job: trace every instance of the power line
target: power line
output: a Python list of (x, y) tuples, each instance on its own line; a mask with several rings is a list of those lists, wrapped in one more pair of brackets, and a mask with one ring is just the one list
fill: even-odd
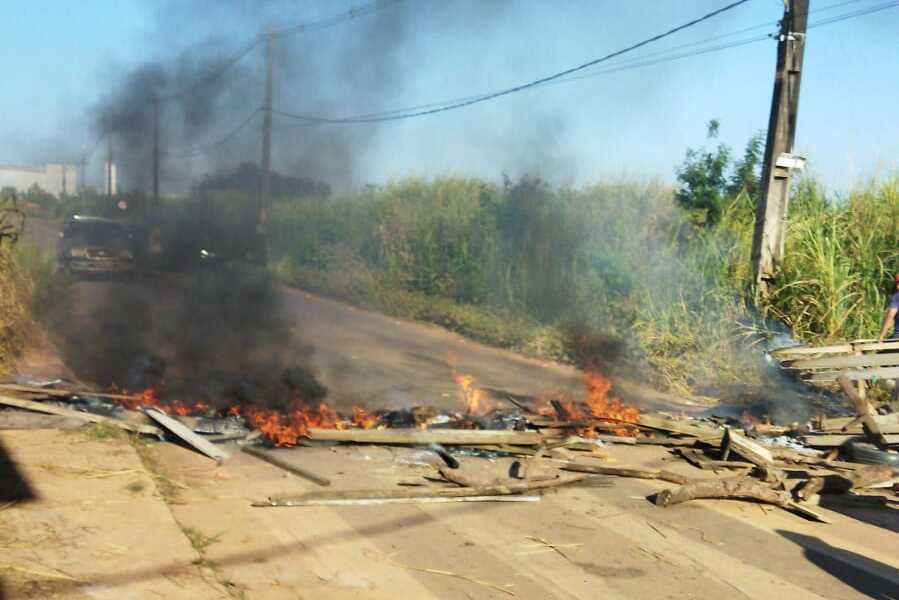
[(315, 21), (306, 22), (292, 26), (274, 30), (272, 35), (275, 37), (285, 37), (291, 35), (330, 28), (346, 21), (352, 20), (362, 16), (366, 16), (401, 3), (404, 0), (376, 0), (373, 2), (357, 7), (352, 8), (343, 13)]
[(818, 27), (838, 22), (852, 18), (856, 18), (884, 10), (899, 6), (899, 1), (893, 0), (872, 7), (864, 8), (848, 13), (814, 22), (807, 27), (809, 28)]
[(192, 158), (206, 153), (229, 142), (236, 136), (262, 111), (262, 107), (257, 107), (254, 111), (247, 116), (240, 124), (218, 140), (191, 148), (186, 153), (177, 155), (165, 154), (176, 158)]
[[(404, 0), (377, 0), (360, 7), (354, 8), (339, 14), (315, 21), (306, 22), (272, 32), (274, 37), (282, 37), (290, 35), (329, 28), (349, 20), (368, 15), (400, 3)], [(243, 47), (207, 73), (200, 76), (194, 81), (178, 90), (158, 97), (159, 101), (166, 101), (187, 95), (191, 91), (199, 86), (217, 79), (239, 62), (247, 55), (260, 45), (264, 38), (260, 35), (256, 35)]]
[[(570, 76), (583, 67), (571, 69), (555, 75), (513, 88), (403, 108), (342, 118), (325, 118), (294, 114), (282, 111), (273, 112), (303, 122), (294, 126), (308, 126), (322, 124), (345, 124), (370, 123), (403, 119), (437, 113), (477, 103), (528, 88), (563, 83), (672, 61), (760, 42), (772, 38), (771, 34), (766, 34), (677, 54), (664, 56), (650, 61), (646, 58), (720, 39), (770, 26), (776, 25), (779, 21), (770, 21), (750, 27), (674, 47), (648, 53), (631, 61), (617, 64), (608, 68)], [(864, 8), (809, 24), (809, 28), (820, 26), (885, 10), (899, 5), (899, 0), (892, 0), (876, 6)], [(847, 0), (812, 10), (808, 14), (833, 10), (863, 0)], [(700, 19), (704, 20), (720, 12), (735, 7), (731, 4)], [(686, 24), (665, 33), (662, 37), (691, 25)], [(592, 66), (605, 61), (607, 56), (587, 64)], [(626, 49), (608, 56), (619, 56), (630, 49)], [(638, 45), (644, 45), (661, 36), (657, 36)]]
[(409, 113), (370, 117), (351, 117), (339, 119), (302, 116), (279, 111), (279, 114), (302, 120), (315, 121), (325, 123), (365, 123), (394, 120), (423, 116), (443, 112), (468, 106), (518, 92), (547, 83), (607, 61), (650, 44), (696, 25), (744, 4), (750, 0), (738, 0), (723, 7), (683, 24), (619, 50), (587, 62), (529, 82), (484, 95), (433, 108), (415, 111)]
[(203, 84), (213, 81), (221, 76), (259, 45), (262, 41), (262, 37), (257, 35), (254, 39), (240, 50), (227, 59), (215, 68), (200, 76), (194, 81), (178, 90), (164, 95), (158, 96), (158, 100), (163, 101), (171, 100), (188, 94), (189, 92)]

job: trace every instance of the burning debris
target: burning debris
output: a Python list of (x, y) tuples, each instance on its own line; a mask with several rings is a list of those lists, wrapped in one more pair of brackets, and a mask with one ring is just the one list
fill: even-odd
[[(575, 398), (561, 392), (546, 392), (531, 400), (509, 399), (510, 408), (500, 408), (501, 398), (490, 397), (472, 375), (461, 373), (451, 362), (451, 376), (457, 387), (459, 411), (439, 411), (426, 405), (405, 410), (371, 411), (357, 405), (347, 414), (338, 413), (319, 397), (305, 398), (300, 387), (285, 387), (290, 399), (279, 408), (261, 406), (245, 400), (221, 409), (215, 403), (168, 400), (154, 388), (133, 396), (118, 390), (102, 394), (50, 387), (0, 384), (0, 402), (8, 406), (79, 417), (161, 437), (163, 431), (220, 462), (229, 456), (212, 441), (235, 440), (249, 455), (324, 487), (332, 480), (255, 445), (259, 439), (269, 448), (341, 443), (417, 447), (433, 455), (440, 480), (458, 487), (426, 486), (422, 489), (366, 490), (289, 494), (257, 502), (254, 506), (337, 506), (419, 502), (496, 501), (506, 496), (532, 494), (537, 490), (602, 478), (623, 477), (662, 481), (676, 485), (653, 496), (660, 508), (700, 498), (728, 498), (771, 504), (814, 520), (828, 523), (828, 518), (813, 508), (823, 493), (876, 499), (884, 508), (894, 506), (899, 463), (896, 413), (878, 411), (852, 386), (843, 386), (857, 412), (857, 417), (822, 417), (807, 423), (779, 426), (744, 415), (730, 417), (679, 418), (657, 412), (642, 412), (614, 397), (612, 381), (596, 370), (584, 372), (584, 397)], [(603, 464), (609, 457), (605, 443), (663, 446), (694, 467), (723, 477), (696, 477), (675, 471)], [(466, 475), (464, 457), (515, 458), (509, 478), (479, 481)], [(61, 400), (81, 409), (77, 411), (47, 403), (46, 399)], [(109, 403), (116, 403), (110, 415)]]

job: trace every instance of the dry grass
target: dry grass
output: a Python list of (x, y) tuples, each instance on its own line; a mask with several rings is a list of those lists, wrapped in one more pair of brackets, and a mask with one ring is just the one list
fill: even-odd
[(22, 265), (10, 246), (4, 243), (0, 247), (0, 375), (6, 374), (23, 349), (31, 325), (30, 308), (31, 300), (34, 290), (34, 285), (29, 273)]

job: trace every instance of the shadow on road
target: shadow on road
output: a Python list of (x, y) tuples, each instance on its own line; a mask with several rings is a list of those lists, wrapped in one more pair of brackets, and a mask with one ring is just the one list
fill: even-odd
[[(9, 504), (31, 501), (37, 498), (32, 488), (19, 471), (5, 446), (0, 441), (0, 509)], [(6, 586), (0, 577), (0, 600), (3, 600), (8, 597), (5, 592)]]
[[(780, 535), (803, 548), (805, 557), (819, 568), (861, 593), (879, 600), (895, 600), (899, 595), (899, 570), (880, 562), (850, 551), (835, 547), (815, 537), (782, 530), (776, 530)], [(815, 590), (824, 593), (825, 589)], [(822, 582), (822, 588), (826, 587)]]
[(8, 503), (16, 503), (35, 500), (37, 497), (33, 490), (26, 480), (18, 470), (12, 458), (1, 441), (0, 444), (0, 505)]

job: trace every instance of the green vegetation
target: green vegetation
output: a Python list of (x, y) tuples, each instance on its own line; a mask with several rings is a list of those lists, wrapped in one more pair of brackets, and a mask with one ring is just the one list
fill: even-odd
[[(689, 151), (678, 173), (680, 184), (675, 191), (653, 182), (615, 181), (574, 188), (556, 188), (529, 176), (497, 186), (474, 178), (405, 179), (363, 191), (276, 202), (271, 215), (273, 269), (284, 281), (392, 314), (438, 323), (475, 339), (539, 356), (583, 364), (623, 357), (632, 363), (649, 365), (659, 384), (683, 392), (761, 377), (763, 366), (753, 346), (768, 329), (752, 307), (750, 252), (763, 136), (753, 136), (739, 160), (727, 146)], [(895, 178), (871, 183), (844, 198), (826, 195), (812, 180), (799, 180), (794, 189), (785, 269), (778, 280), (769, 312), (805, 341), (875, 336), (891, 278), (897, 266), (899, 184)]]

